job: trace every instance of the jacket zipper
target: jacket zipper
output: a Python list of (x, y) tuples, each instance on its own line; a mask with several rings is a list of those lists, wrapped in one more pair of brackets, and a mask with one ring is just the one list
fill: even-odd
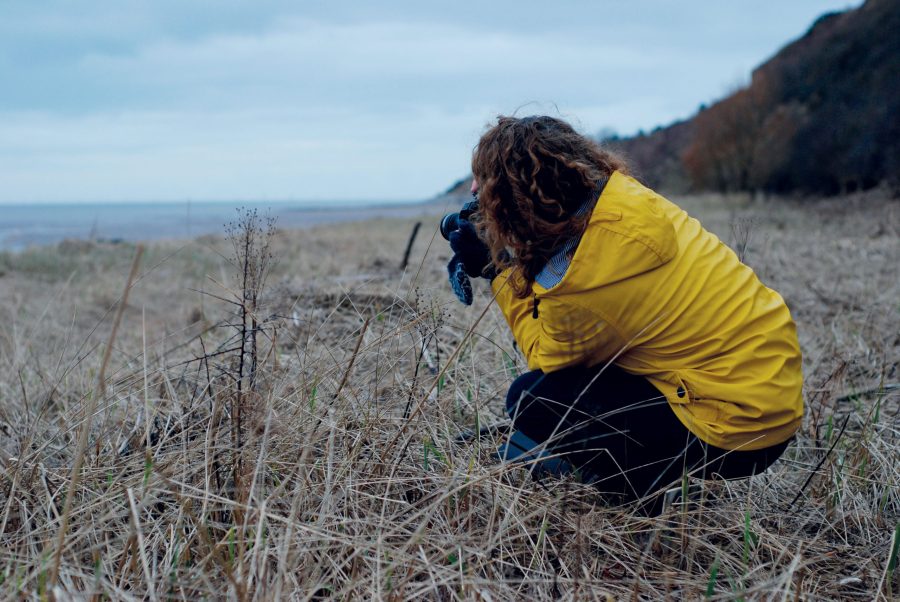
[(533, 297), (533, 304), (532, 317), (533, 319), (537, 319), (539, 317), (538, 306), (540, 300), (537, 296), (536, 293)]

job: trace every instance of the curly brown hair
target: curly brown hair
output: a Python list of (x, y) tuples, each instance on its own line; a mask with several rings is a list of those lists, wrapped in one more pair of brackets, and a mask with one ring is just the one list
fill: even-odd
[(594, 203), (598, 183), (606, 180), (613, 171), (627, 171), (624, 162), (589, 138), (578, 133), (566, 122), (549, 116), (517, 117), (499, 116), (496, 123), (481, 138), (473, 153), (472, 171), (478, 186), (479, 210), (476, 222), (482, 237), (489, 246), (494, 266), (498, 271), (508, 267), (517, 268), (521, 278), (509, 279), (517, 295), (522, 298), (528, 295), (537, 274), (564, 242), (583, 233), (592, 212), (579, 212), (586, 202)]

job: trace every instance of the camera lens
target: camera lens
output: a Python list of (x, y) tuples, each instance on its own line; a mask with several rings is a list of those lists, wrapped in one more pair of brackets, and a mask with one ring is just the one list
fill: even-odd
[(440, 223), (440, 231), (442, 236), (445, 240), (449, 240), (450, 233), (459, 229), (459, 213), (449, 213), (443, 217)]

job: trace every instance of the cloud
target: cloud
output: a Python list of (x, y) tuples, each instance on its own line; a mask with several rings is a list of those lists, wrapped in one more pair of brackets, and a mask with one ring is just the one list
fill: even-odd
[[(659, 51), (637, 49), (599, 39), (571, 40), (557, 33), (534, 35), (474, 31), (457, 26), (433, 25), (427, 28), (407, 23), (370, 23), (339, 25), (291, 19), (260, 35), (237, 34), (215, 35), (189, 41), (165, 39), (148, 43), (127, 53), (103, 50), (86, 53), (70, 68), (77, 76), (60, 81), (69, 89), (46, 100), (65, 106), (79, 95), (94, 108), (119, 108), (125, 106), (172, 106), (219, 108), (223, 106), (286, 106), (294, 103), (375, 107), (381, 109), (433, 103), (447, 106), (476, 99), (504, 96), (515, 102), (537, 97), (548, 98), (567, 90), (584, 95), (593, 93), (599, 103), (607, 97), (630, 93), (625, 87), (608, 84), (667, 66), (675, 68), (677, 58)], [(31, 107), (43, 99), (25, 97)]]
[[(473, 125), (480, 122), (469, 114), (447, 115), (425, 111), (411, 114), (403, 124), (371, 119), (366, 115), (335, 109), (328, 113), (317, 111), (130, 112), (111, 115), (70, 117), (41, 114), (22, 115), (15, 125), (0, 123), (0, 140), (19, 140), (14, 151), (0, 146), (0, 175), (9, 201), (119, 200), (192, 199), (383, 199), (424, 198), (446, 185), (448, 174), (462, 174), (468, 169), (467, 141), (475, 137)], [(28, 191), (28, 196), (13, 197), (8, 191)], [(411, 195), (408, 190), (426, 190), (427, 194)]]
[(563, 3), (552, 9), (542, 3), (461, 1), (449, 9), (407, 0), (386, 4), (271, 1), (263, 4), (222, 0), (214, 4), (168, 0), (127, 2), (49, 0), (41, 3), (4, 3), (0, 9), (0, 152), (0, 200), (243, 198), (421, 198), (433, 194), (467, 171), (471, 149), (485, 123), (501, 112), (550, 112), (574, 120), (589, 134), (609, 126), (624, 134), (689, 115), (698, 105), (724, 93), (726, 87), (824, 10), (819, 2), (755, 3), (751, 8), (709, 2)]

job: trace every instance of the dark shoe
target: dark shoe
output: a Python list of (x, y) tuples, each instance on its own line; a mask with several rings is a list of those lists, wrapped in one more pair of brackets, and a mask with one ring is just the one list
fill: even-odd
[(514, 431), (506, 442), (498, 448), (497, 455), (501, 461), (525, 464), (531, 470), (533, 477), (538, 478), (548, 475), (557, 476), (557, 477), (573, 473), (573, 467), (565, 460), (552, 454), (541, 444), (528, 437), (519, 431)]

